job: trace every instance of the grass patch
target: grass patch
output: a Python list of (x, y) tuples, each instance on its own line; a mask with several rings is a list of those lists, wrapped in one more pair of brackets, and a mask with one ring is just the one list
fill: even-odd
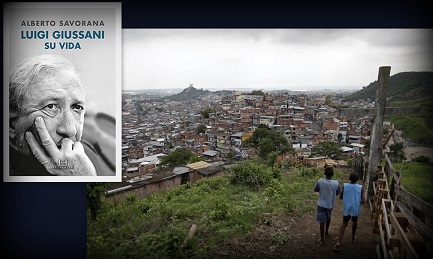
[(393, 164), (394, 169), (399, 172), (402, 167), (402, 183), (405, 189), (409, 192), (433, 206), (433, 190), (431, 187), (433, 184), (433, 165), (429, 164), (417, 163), (411, 162), (413, 163), (399, 163)]
[[(121, 201), (115, 201), (103, 200), (103, 205), (96, 222), (88, 220), (87, 243), (88, 258), (165, 258), (169, 257), (184, 258), (202, 258), (219, 244), (227, 242), (234, 238), (239, 238), (246, 235), (258, 224), (264, 224), (259, 220), (264, 213), (289, 213), (296, 217), (301, 217), (307, 213), (313, 213), (316, 207), (317, 197), (313, 190), (315, 184), (319, 178), (323, 176), (323, 170), (303, 168), (289, 172), (285, 172), (281, 178), (273, 178), (269, 183), (258, 188), (242, 184), (233, 184), (229, 175), (202, 179), (193, 184), (187, 184), (170, 189), (163, 193), (150, 195), (144, 198), (136, 198), (133, 194)], [(287, 236), (280, 233), (271, 233), (271, 238), (276, 246), (286, 242)], [(192, 224), (197, 224), (198, 228), (193, 238), (183, 247), (182, 244)], [(348, 181), (348, 174), (336, 171), (333, 179), (341, 181)]]
[(390, 116), (386, 119), (393, 123), (397, 129), (403, 131), (403, 137), (415, 142), (433, 145), (433, 99), (429, 96), (426, 97), (414, 100), (400, 101), (395, 101), (390, 103), (389, 106), (408, 107), (420, 107), (420, 111), (419, 114), (402, 115), (398, 115)]
[(403, 130), (403, 137), (412, 141), (419, 143), (423, 143), (431, 145), (433, 144), (433, 132), (432, 127), (428, 124), (431, 119), (427, 120), (425, 116), (419, 115), (396, 115), (388, 118), (388, 120), (392, 122), (398, 130)]

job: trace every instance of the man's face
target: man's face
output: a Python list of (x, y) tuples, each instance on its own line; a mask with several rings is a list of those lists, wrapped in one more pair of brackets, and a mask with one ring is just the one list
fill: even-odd
[(55, 73), (46, 77), (40, 81), (29, 86), (29, 92), (23, 104), (24, 112), (15, 120), (11, 122), (11, 128), (13, 129), (15, 136), (16, 149), (21, 153), (30, 155), (31, 152), (24, 135), (26, 131), (31, 131), (41, 145), (40, 140), (35, 128), (34, 123), (36, 117), (42, 117), (49, 133), (54, 142), (55, 142), (59, 148), (62, 138), (69, 138), (75, 142), (81, 140), (84, 118), (84, 93), (82, 88), (73, 77), (68, 75)]

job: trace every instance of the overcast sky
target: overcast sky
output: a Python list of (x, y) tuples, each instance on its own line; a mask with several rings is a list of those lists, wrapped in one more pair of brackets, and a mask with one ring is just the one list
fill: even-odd
[(249, 88), (267, 90), (277, 89), (300, 90), (331, 89), (359, 89), (378, 79), (379, 66), (391, 66), (391, 75), (408, 71), (433, 71), (432, 36), (433, 30), (421, 29), (123, 29), (123, 90), (145, 89), (186, 88), (192, 83), (196, 88), (217, 89)]

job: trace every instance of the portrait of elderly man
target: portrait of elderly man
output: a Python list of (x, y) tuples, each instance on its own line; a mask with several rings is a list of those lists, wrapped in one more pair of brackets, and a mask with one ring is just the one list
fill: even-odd
[(82, 176), (115, 175), (114, 159), (115, 151), (114, 138), (100, 130), (96, 121), (104, 118), (95, 113), (86, 111), (84, 87), (79, 75), (71, 62), (63, 56), (47, 54), (29, 58), (12, 70), (9, 79), (9, 150), (10, 154), (9, 165), (9, 175), (14, 176)]

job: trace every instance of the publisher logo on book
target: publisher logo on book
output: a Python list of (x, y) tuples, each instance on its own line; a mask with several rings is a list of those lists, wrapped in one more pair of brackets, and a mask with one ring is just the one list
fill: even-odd
[(58, 166), (54, 168), (59, 169), (72, 169), (75, 167), (68, 166), (68, 160), (63, 160), (59, 159), (58, 162)]

